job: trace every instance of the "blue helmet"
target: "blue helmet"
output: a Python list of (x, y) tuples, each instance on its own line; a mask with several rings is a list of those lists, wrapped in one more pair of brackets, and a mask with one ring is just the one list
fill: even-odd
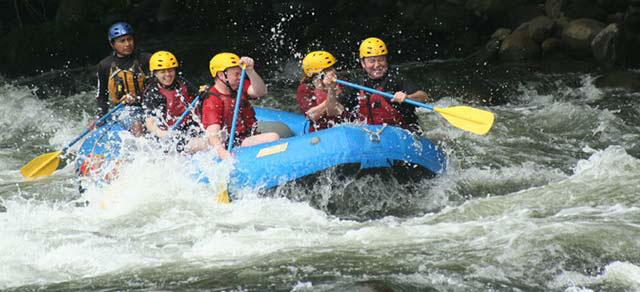
[(108, 31), (108, 39), (110, 43), (113, 39), (123, 36), (133, 34), (134, 32), (133, 28), (127, 23), (123, 22), (117, 22), (110, 27)]

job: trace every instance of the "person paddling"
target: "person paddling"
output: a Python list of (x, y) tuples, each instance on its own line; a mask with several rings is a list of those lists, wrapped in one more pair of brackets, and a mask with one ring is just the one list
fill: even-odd
[[(280, 138), (278, 134), (273, 132), (261, 133), (257, 132), (257, 122), (254, 109), (249, 100), (264, 96), (267, 92), (267, 86), (254, 68), (254, 59), (245, 56), (241, 58), (232, 53), (225, 52), (217, 54), (210, 60), (210, 69), (211, 75), (214, 79), (214, 85), (210, 87), (202, 104), (202, 121), (208, 136), (208, 140), (221, 158), (225, 159), (231, 155), (227, 149), (227, 140), (220, 133), (231, 134), (234, 111), (235, 106), (240, 107), (234, 135), (233, 145), (250, 146), (274, 141)], [(246, 74), (249, 80), (244, 81), (243, 88), (239, 88), (242, 70), (240, 66), (246, 66)], [(237, 90), (241, 91), (240, 105), (235, 104)]]
[[(100, 61), (97, 67), (97, 98), (99, 117), (104, 115), (109, 111), (108, 99), (114, 104), (124, 102), (128, 105), (115, 117), (136, 136), (141, 136), (143, 132), (143, 111), (141, 105), (141, 96), (145, 87), (144, 80), (148, 75), (149, 61), (151, 54), (139, 52), (135, 49), (134, 29), (126, 22), (119, 22), (112, 25), (108, 31), (108, 40), (113, 50), (112, 54)], [(89, 124), (92, 129), (95, 125), (95, 120)]]
[(338, 89), (335, 83), (330, 87), (327, 97), (327, 114), (337, 114), (341, 111), (339, 105), (344, 106), (344, 110), (359, 117), (360, 120), (365, 121), (369, 124), (386, 124), (399, 126), (419, 134), (423, 134), (415, 111), (416, 106), (402, 102), (407, 98), (420, 102), (431, 101), (426, 92), (420, 89), (411, 81), (401, 74), (397, 68), (389, 68), (387, 60), (388, 49), (385, 43), (380, 38), (370, 37), (362, 42), (359, 49), (360, 64), (365, 74), (361, 79), (364, 86), (386, 92), (393, 92), (393, 98), (389, 100), (378, 94), (371, 94), (364, 91), (346, 90), (340, 94), (331, 94)]
[(149, 70), (153, 76), (150, 84), (144, 92), (143, 106), (146, 116), (145, 125), (148, 132), (157, 137), (163, 139), (170, 138), (171, 134), (170, 128), (175, 125), (178, 135), (174, 138), (178, 139), (177, 148), (178, 152), (184, 151), (191, 153), (207, 149), (208, 145), (198, 116), (189, 113), (176, 125), (183, 113), (188, 110), (198, 90), (183, 77), (176, 74), (179, 63), (177, 59), (170, 51), (157, 51), (151, 57), (149, 63)]
[[(335, 68), (336, 60), (334, 56), (328, 52), (324, 51), (314, 51), (306, 55), (303, 60), (302, 65), (304, 74), (297, 89), (297, 99), (301, 110), (311, 122), (308, 132), (313, 132), (319, 130), (328, 128), (341, 121), (343, 109), (341, 105), (338, 105), (338, 110), (336, 115), (328, 115), (326, 109), (326, 101), (329, 87), (332, 86), (333, 82), (337, 77), (337, 72)], [(342, 90), (339, 86), (336, 93), (340, 93)]]

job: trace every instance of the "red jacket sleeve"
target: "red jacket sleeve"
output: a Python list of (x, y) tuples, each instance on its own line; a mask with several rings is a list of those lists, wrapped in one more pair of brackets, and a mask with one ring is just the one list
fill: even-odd
[(219, 124), (222, 128), (223, 116), (223, 104), (222, 99), (211, 96), (204, 101), (202, 107), (202, 122), (205, 129), (209, 127), (209, 126), (213, 124)]
[(312, 108), (315, 104), (314, 100), (313, 99), (313, 90), (312, 90), (305, 84), (301, 84), (298, 86), (297, 93), (297, 99), (302, 113), (305, 113)]

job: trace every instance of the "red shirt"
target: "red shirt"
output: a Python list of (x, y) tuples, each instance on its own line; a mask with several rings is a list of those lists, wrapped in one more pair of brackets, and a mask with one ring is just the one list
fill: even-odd
[[(211, 125), (217, 124), (226, 129), (229, 134), (231, 130), (231, 124), (233, 120), (233, 115), (236, 96), (232, 96), (229, 94), (224, 94), (218, 91), (214, 85), (209, 90), (210, 96), (203, 101), (202, 110), (202, 121), (205, 129)], [(255, 116), (255, 112), (249, 101), (248, 89), (251, 85), (250, 80), (245, 80), (244, 82), (240, 104), (241, 106), (238, 116), (236, 128), (236, 134), (245, 133), (252, 130), (256, 121)]]
[[(303, 83), (298, 86), (297, 93), (297, 99), (301, 110), (304, 114), (313, 107), (317, 106), (326, 101), (327, 96), (327, 92), (319, 89), (312, 89), (305, 83)], [(311, 121), (311, 124), (309, 128), (309, 132), (315, 132), (313, 131), (329, 128), (335, 124), (339, 123), (343, 120), (343, 116), (327, 116), (326, 114), (315, 121)]]

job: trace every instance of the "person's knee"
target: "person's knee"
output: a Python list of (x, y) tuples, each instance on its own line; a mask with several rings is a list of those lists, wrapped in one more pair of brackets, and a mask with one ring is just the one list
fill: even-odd
[(266, 133), (268, 134), (267, 139), (270, 142), (275, 141), (280, 139), (280, 135), (278, 133), (274, 132), (269, 132), (271, 133)]

